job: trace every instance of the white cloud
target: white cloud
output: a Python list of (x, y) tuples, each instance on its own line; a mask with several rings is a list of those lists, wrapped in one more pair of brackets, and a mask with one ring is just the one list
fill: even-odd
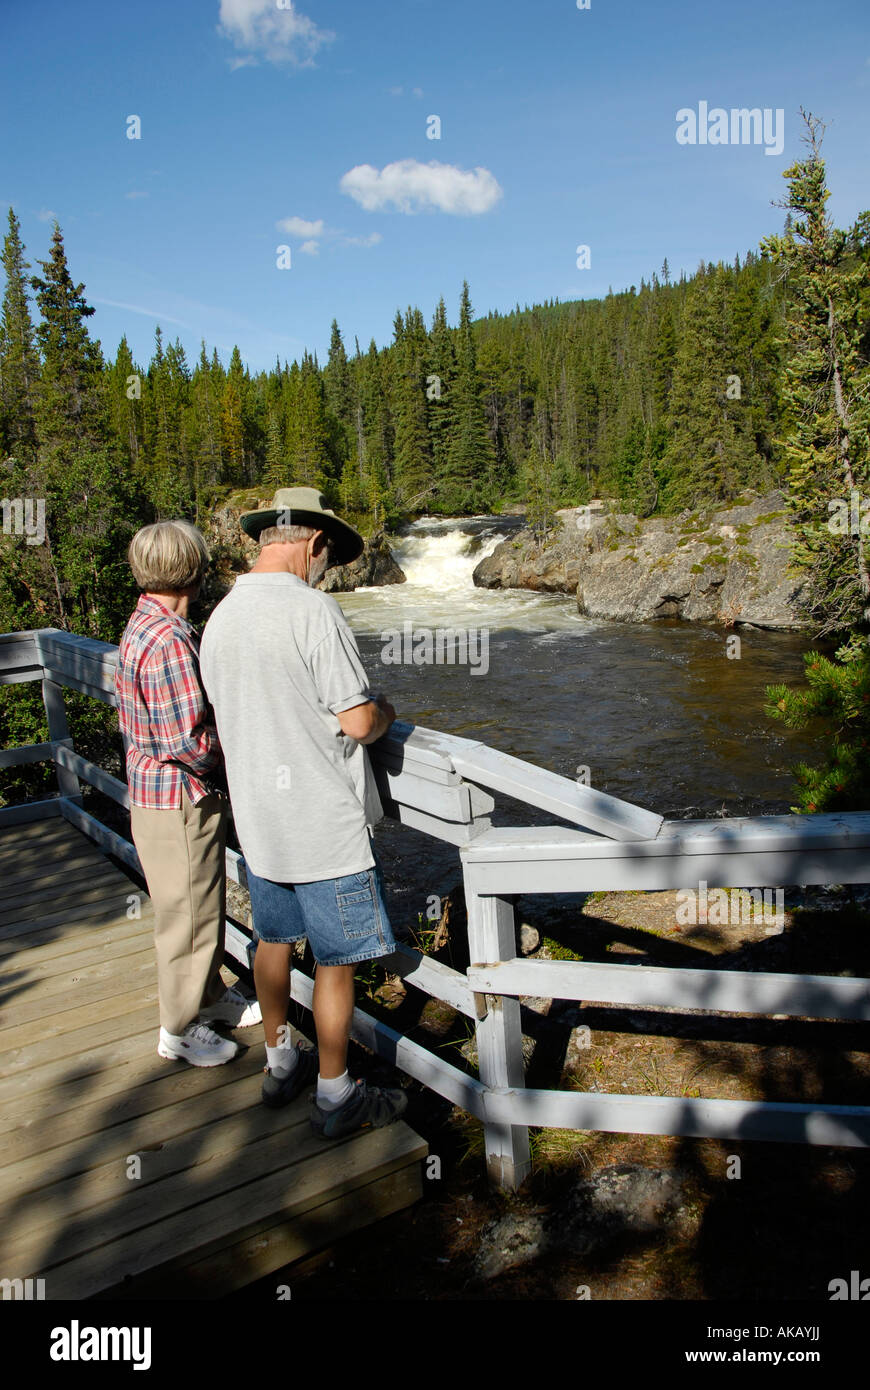
[(310, 255), (318, 255), (320, 241), (324, 239), (348, 246), (371, 247), (381, 242), (383, 238), (379, 231), (361, 236), (348, 235), (341, 229), (327, 227), (323, 219), (309, 220), (298, 217), (290, 217), (276, 222), (277, 228), (286, 234), (300, 239), (299, 252)]
[(125, 198), (132, 200), (150, 197), (148, 193), (143, 191), (130, 191), (125, 194)]
[(289, 217), (278, 222), (277, 225), (279, 229), (293, 236), (304, 238), (321, 237), (324, 231), (324, 220), (309, 221), (299, 217)]
[(367, 236), (347, 236), (343, 238), (344, 244), (352, 246), (369, 247), (379, 244), (383, 239), (381, 234), (377, 232), (373, 232)]
[(403, 95), (403, 86), (394, 86), (388, 89), (390, 95), (398, 97)]
[(366, 210), (371, 211), (392, 207), (403, 213), (414, 213), (421, 210), (434, 209), (457, 215), (477, 215), (489, 211), (502, 196), (502, 189), (490, 171), (478, 166), (472, 171), (434, 161), (425, 164), (413, 159), (404, 159), (387, 165), (380, 171), (370, 164), (358, 165), (342, 176), (339, 187)]
[(314, 56), (321, 46), (335, 38), (333, 31), (319, 29), (314, 21), (298, 11), (291, 0), (285, 0), (281, 6), (274, 0), (220, 0), (218, 33), (229, 39), (244, 56), (230, 61), (233, 68), (252, 65), (259, 56), (274, 64), (289, 63), (299, 67), (312, 66)]
[(36, 214), (39, 221), (46, 222), (56, 220), (56, 214), (53, 210), (43, 209)]
[(414, 96), (418, 98), (422, 98), (423, 94), (423, 89), (419, 87), (414, 87), (412, 90)]

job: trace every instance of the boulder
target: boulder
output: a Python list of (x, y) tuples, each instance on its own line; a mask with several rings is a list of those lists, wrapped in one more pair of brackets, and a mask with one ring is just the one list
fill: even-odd
[(328, 571), (318, 587), (326, 592), (346, 592), (362, 587), (405, 583), (406, 576), (394, 559), (385, 535), (382, 530), (366, 540), (363, 552), (358, 559), (347, 565), (335, 566)]
[(591, 618), (642, 622), (663, 618), (793, 631), (807, 625), (800, 609), (804, 583), (788, 572), (792, 536), (782, 494), (776, 492), (709, 513), (684, 513), (677, 517), (641, 520), (629, 514), (581, 515), (582, 509), (563, 514), (561, 529), (543, 546), (528, 530), (501, 545), (474, 570), (474, 584), (486, 588), (515, 587), (576, 594), (579, 612)]

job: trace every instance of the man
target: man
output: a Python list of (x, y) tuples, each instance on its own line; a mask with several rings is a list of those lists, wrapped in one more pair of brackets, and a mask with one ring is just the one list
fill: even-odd
[(220, 975), (225, 929), (225, 853), (226, 799), (211, 785), (223, 762), (215, 725), (199, 680), (197, 636), (187, 619), (189, 605), (197, 598), (209, 558), (204, 538), (192, 524), (176, 519), (143, 527), (132, 539), (127, 558), (142, 594), (121, 639), (115, 685), (120, 728), (125, 744), (132, 833), (153, 905), (160, 1019), (158, 1055), (200, 1066), (216, 1066), (236, 1057), (239, 1045), (211, 1030), (207, 1021), (221, 1020), (241, 1027), (260, 1022), (259, 1008), (234, 988), (225, 991)]
[[(407, 1107), (404, 1091), (372, 1088), (347, 1076), (347, 1048), (353, 1007), (355, 965), (391, 953), (396, 947), (383, 899), (382, 882), (373, 847), (372, 827), (383, 813), (364, 746), (385, 734), (396, 714), (384, 697), (372, 698), (354, 637), (336, 600), (315, 588), (330, 564), (348, 563), (362, 553), (363, 538), (330, 510), (316, 488), (298, 487), (277, 490), (271, 508), (242, 515), (242, 529), (261, 544), (259, 558), (212, 614), (203, 634), (201, 657), (203, 681), (214, 710), (224, 756), (235, 823), (246, 864), (254, 925), (259, 938), (253, 971), (264, 1024), (267, 1057), (263, 1102), (283, 1106), (318, 1076), (310, 1121), (316, 1132), (330, 1138), (393, 1121)], [(320, 1057), (287, 1041), (292, 942), (307, 937), (316, 961), (313, 1008)]]

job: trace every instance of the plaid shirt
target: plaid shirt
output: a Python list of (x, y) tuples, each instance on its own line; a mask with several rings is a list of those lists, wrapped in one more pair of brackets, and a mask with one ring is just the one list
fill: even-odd
[(125, 744), (128, 785), (133, 805), (156, 809), (176, 809), (182, 805), (182, 786), (194, 805), (213, 790), (206, 779), (221, 767), (222, 757), (213, 715), (200, 682), (198, 663), (199, 640), (189, 622), (165, 608), (156, 598), (142, 594), (121, 638), (115, 685), (120, 728)]

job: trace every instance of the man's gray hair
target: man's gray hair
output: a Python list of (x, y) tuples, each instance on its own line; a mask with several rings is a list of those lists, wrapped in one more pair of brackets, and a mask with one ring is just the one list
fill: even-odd
[(280, 524), (265, 528), (260, 533), (258, 538), (261, 548), (268, 544), (292, 542), (309, 540), (315, 533), (315, 528), (308, 526)]
[[(261, 531), (258, 539), (261, 550), (265, 546), (271, 544), (302, 541), (306, 541), (316, 534), (317, 530), (323, 529), (302, 525), (277, 524)], [(332, 564), (334, 552), (334, 541), (332, 537), (323, 532), (326, 545), (328, 567)]]

